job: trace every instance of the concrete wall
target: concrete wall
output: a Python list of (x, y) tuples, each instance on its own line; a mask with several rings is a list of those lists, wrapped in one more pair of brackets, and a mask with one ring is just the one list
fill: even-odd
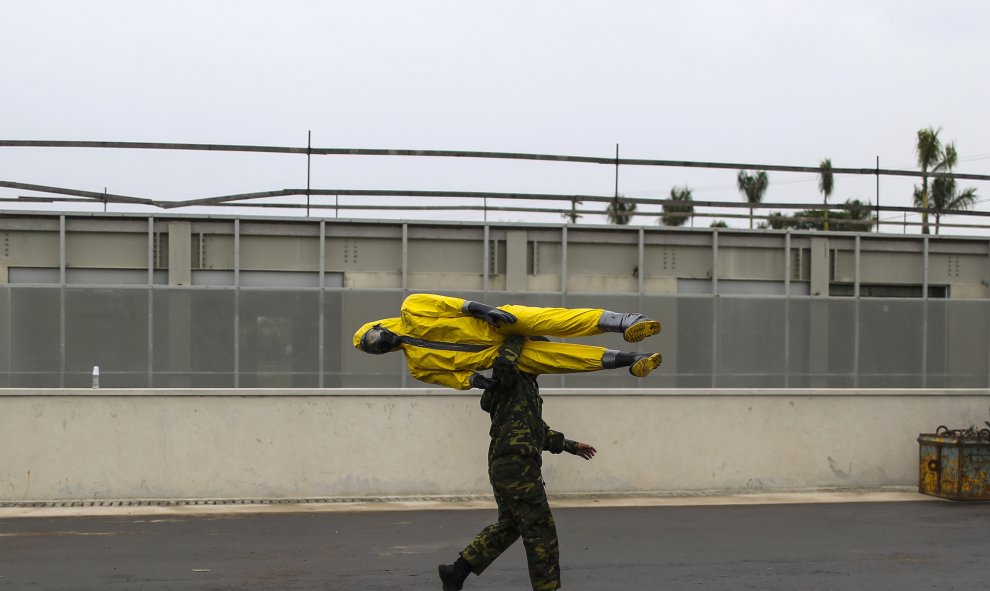
[[(478, 407), (476, 394), (429, 389), (343, 390), (0, 390), (0, 501), (131, 498), (260, 498), (471, 494), (488, 492), (486, 461), (488, 418)], [(955, 429), (982, 424), (987, 418), (990, 390), (633, 390), (545, 389), (545, 420), (571, 438), (595, 444), (600, 455), (589, 463), (572, 456), (546, 456), (545, 475), (550, 492), (758, 491), (915, 485), (917, 478), (917, 435), (943, 424)]]

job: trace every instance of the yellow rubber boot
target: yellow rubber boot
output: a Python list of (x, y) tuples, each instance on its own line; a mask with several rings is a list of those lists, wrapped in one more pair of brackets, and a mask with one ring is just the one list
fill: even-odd
[(644, 318), (635, 322), (623, 331), (623, 337), (626, 342), (639, 342), (648, 337), (658, 334), (661, 329), (660, 321)]
[(629, 368), (629, 372), (635, 377), (642, 378), (648, 375), (662, 363), (662, 355), (659, 353), (645, 353), (638, 356)]

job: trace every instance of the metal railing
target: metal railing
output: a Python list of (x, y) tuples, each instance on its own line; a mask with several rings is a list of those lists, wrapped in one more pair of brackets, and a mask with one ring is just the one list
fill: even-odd
[[(0, 180), (0, 187), (42, 193), (46, 196), (0, 197), (0, 202), (26, 204), (112, 203), (166, 210), (184, 210), (196, 207), (243, 207), (292, 211), (306, 209), (307, 216), (316, 211), (374, 211), (383, 210), (407, 212), (440, 211), (492, 211), (558, 214), (573, 221), (579, 215), (604, 215), (604, 209), (578, 208), (578, 203), (607, 204), (618, 202), (675, 208), (684, 206), (685, 202), (662, 198), (621, 196), (617, 190), (620, 167), (667, 167), (765, 171), (821, 174), (822, 168), (790, 165), (625, 158), (608, 157), (529, 153), (439, 150), (341, 148), (214, 144), (139, 142), (19, 140), (0, 140), (0, 148), (66, 148), (270, 153), (302, 155), (307, 158), (306, 186), (179, 200), (168, 200), (6, 180)], [(447, 191), (383, 189), (315, 188), (310, 184), (309, 162), (313, 156), (419, 157), (557, 162), (613, 166), (615, 170), (616, 188), (614, 195), (529, 193), (525, 192)], [(919, 226), (923, 222), (882, 220), (883, 214), (924, 214), (925, 210), (915, 207), (879, 205), (879, 188), (874, 204), (842, 203), (752, 203), (733, 201), (689, 201), (695, 212), (688, 214), (673, 214), (687, 217), (748, 218), (748, 214), (710, 213), (716, 209), (763, 211), (769, 213), (753, 213), (753, 218), (771, 223), (782, 216), (768, 210), (866, 213), (867, 220), (846, 219), (832, 221), (847, 227), (880, 225)], [(832, 167), (832, 174), (884, 177), (945, 178), (990, 182), (990, 175), (922, 171), (881, 168)], [(940, 210), (930, 207), (927, 214), (990, 218), (990, 212), (970, 210)], [(954, 223), (940, 222), (940, 226), (962, 228), (990, 228), (990, 223)], [(382, 197), (409, 197), (409, 203), (383, 205), (373, 200)], [(423, 204), (429, 200), (479, 200), (481, 204)], [(343, 196), (368, 197), (368, 203), (340, 204), (337, 199)], [(260, 199), (306, 197), (305, 203), (260, 201)], [(567, 207), (534, 207), (532, 202), (567, 202)], [(665, 215), (658, 211), (637, 211), (632, 215), (654, 217)], [(524, 203), (520, 205), (489, 205), (488, 199)], [(334, 203), (313, 201), (313, 197), (335, 197)], [(789, 218), (795, 221), (815, 221), (815, 218)]]

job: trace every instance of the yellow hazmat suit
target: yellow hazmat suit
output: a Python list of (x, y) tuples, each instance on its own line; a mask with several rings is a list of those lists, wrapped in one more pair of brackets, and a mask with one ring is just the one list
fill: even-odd
[[(410, 374), (420, 381), (461, 390), (471, 389), (470, 378), (474, 372), (490, 368), (498, 355), (498, 348), (508, 335), (571, 337), (596, 335), (606, 332), (598, 326), (603, 309), (548, 308), (508, 305), (498, 308), (516, 316), (517, 322), (497, 328), (462, 311), (466, 300), (448, 296), (425, 294), (415, 294), (407, 297), (401, 306), (400, 318), (389, 318), (364, 324), (353, 336), (353, 345), (360, 350), (363, 334), (378, 324), (402, 337), (400, 347), (404, 353)], [(602, 358), (608, 349), (597, 346), (540, 341), (526, 341), (518, 364), (519, 370), (534, 374), (556, 374), (603, 370)]]

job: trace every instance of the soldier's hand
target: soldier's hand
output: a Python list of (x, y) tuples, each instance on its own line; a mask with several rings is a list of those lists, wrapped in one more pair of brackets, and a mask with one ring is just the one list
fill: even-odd
[(484, 320), (496, 328), (498, 328), (503, 324), (513, 324), (517, 322), (517, 318), (511, 313), (495, 308), (485, 313)]
[(495, 381), (482, 375), (478, 373), (473, 373), (469, 381), (471, 387), (484, 390), (489, 388), (496, 383)]
[(503, 324), (513, 324), (517, 322), (517, 318), (512, 314), (489, 305), (473, 301), (466, 301), (463, 308), (464, 311), (473, 316), (486, 322), (496, 328), (498, 328)]
[(593, 458), (597, 451), (593, 446), (585, 443), (577, 442), (577, 449), (575, 454), (584, 459), (589, 460)]

